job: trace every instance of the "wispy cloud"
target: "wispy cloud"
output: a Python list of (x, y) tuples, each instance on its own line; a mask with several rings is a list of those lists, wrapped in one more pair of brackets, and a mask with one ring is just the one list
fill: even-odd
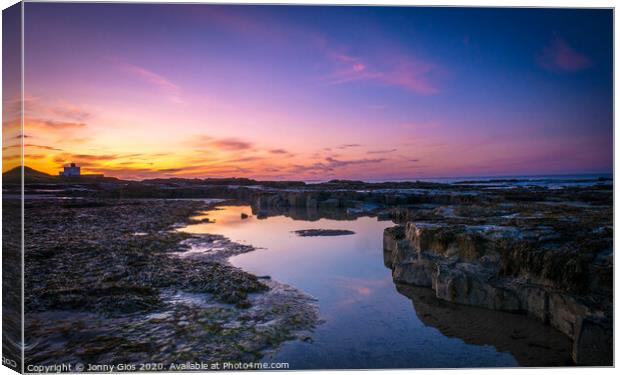
[(185, 102), (181, 97), (181, 88), (162, 75), (140, 66), (123, 62), (119, 63), (124, 70), (139, 78), (145, 82), (157, 87), (162, 92), (172, 101), (179, 104), (183, 104)]
[(225, 139), (213, 140), (212, 145), (220, 149), (225, 150), (239, 151), (240, 150), (247, 150), (252, 148), (252, 144), (249, 142), (243, 141), (233, 138), (229, 138)]
[(253, 148), (253, 144), (249, 142), (235, 138), (216, 138), (209, 136), (201, 136), (196, 139), (190, 141), (195, 147), (202, 148), (213, 148), (225, 151), (236, 151), (249, 150)]
[(408, 57), (401, 56), (394, 61), (390, 70), (386, 72), (382, 79), (384, 83), (402, 88), (419, 94), (430, 95), (438, 93), (440, 90), (436, 81), (437, 77), (443, 74), (441, 69), (437, 66), (428, 62)]
[(27, 156), (28, 159), (35, 160), (45, 159), (48, 155), (42, 154), (35, 154), (29, 153)]
[(367, 154), (386, 154), (395, 152), (398, 150), (395, 148), (391, 149), (379, 150), (373, 150), (367, 151)]
[(301, 164), (296, 164), (289, 166), (289, 172), (296, 175), (299, 174), (303, 175), (306, 174), (317, 174), (322, 173), (335, 172), (339, 169), (356, 165), (364, 165), (379, 164), (387, 159), (381, 158), (369, 159), (365, 158), (359, 159), (349, 159), (343, 160), (332, 157), (327, 157), (322, 161), (321, 161), (305, 165)]
[(46, 119), (28, 118), (25, 122), (25, 126), (28, 130), (33, 127), (38, 128), (44, 128), (50, 130), (59, 130), (70, 129), (83, 128), (87, 126), (84, 122), (57, 121)]
[(331, 71), (327, 77), (328, 83), (336, 85), (356, 81), (368, 81), (383, 85), (396, 87), (422, 95), (432, 95), (440, 91), (437, 81), (438, 77), (443, 75), (443, 69), (438, 65), (417, 57), (398, 51), (383, 51), (379, 58), (372, 59), (362, 56), (348, 53), (343, 50), (332, 47), (325, 38), (317, 37), (317, 44), (331, 64)]
[(332, 157), (327, 157), (326, 160), (328, 163), (327, 165), (332, 168), (336, 168), (343, 167), (351, 165), (370, 164), (382, 163), (385, 159), (381, 158), (371, 159), (360, 159), (346, 160), (342, 160), (336, 159)]
[(75, 162), (84, 165), (92, 165), (92, 163), (107, 161), (111, 161), (115, 160), (119, 158), (119, 154), (80, 154), (66, 153), (62, 153), (56, 155), (53, 160), (58, 163), (62, 163)]
[(55, 147), (43, 145), (31, 144), (24, 144), (24, 147), (29, 148), (35, 148), (42, 149), (50, 151), (62, 151), (64, 150)]
[[(361, 144), (353, 143), (351, 144), (344, 144), (337, 147), (337, 148), (342, 150), (350, 148), (355, 148), (363, 146)], [(325, 150), (327, 151), (328, 149), (326, 148)], [(332, 150), (330, 149), (329, 149), (330, 151)]]
[(591, 66), (592, 63), (589, 57), (577, 51), (564, 39), (556, 35), (555, 35), (549, 46), (546, 47), (538, 57), (538, 62), (540, 66), (548, 70), (555, 71), (574, 72), (586, 69)]
[(384, 77), (384, 73), (372, 70), (365, 61), (358, 57), (356, 57), (340, 52), (329, 51), (326, 56), (336, 63), (334, 71), (330, 75), (329, 79), (331, 84), (339, 84), (354, 81), (379, 79)]
[(286, 154), (290, 153), (286, 150), (282, 149), (271, 149), (273, 150), (269, 150), (269, 153), (278, 155), (279, 154)]

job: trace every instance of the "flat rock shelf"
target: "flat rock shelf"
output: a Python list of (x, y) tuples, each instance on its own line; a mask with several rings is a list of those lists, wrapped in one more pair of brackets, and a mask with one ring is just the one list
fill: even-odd
[(294, 231), (298, 236), (303, 237), (331, 236), (339, 236), (352, 235), (356, 233), (349, 230), (327, 229), (306, 229), (304, 230), (298, 230)]

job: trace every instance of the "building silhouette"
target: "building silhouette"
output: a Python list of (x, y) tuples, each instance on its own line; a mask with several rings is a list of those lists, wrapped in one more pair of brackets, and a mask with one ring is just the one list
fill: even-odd
[(65, 177), (77, 177), (81, 175), (81, 171), (79, 166), (78, 166), (74, 163), (70, 163), (70, 165), (68, 166), (64, 166), (64, 171), (59, 172), (59, 175)]

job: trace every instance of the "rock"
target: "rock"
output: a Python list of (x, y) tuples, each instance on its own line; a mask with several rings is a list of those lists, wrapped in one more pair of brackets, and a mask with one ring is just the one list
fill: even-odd
[[(610, 231), (599, 229), (612, 218), (607, 208), (582, 209), (551, 206), (533, 202), (535, 195), (531, 194), (527, 199), (525, 195), (518, 197), (526, 202), (520, 205), (508, 204), (501, 206), (454, 206), (430, 209), (423, 206), (419, 209), (398, 209), (392, 211), (392, 215), (405, 223), (384, 230), (383, 246), (384, 264), (391, 269), (394, 282), (407, 285), (431, 287), (438, 299), (458, 304), (516, 313), (525, 313), (555, 328), (573, 342), (573, 360), (579, 364), (611, 364), (612, 337), (611, 330), (612, 313), (610, 309), (613, 274), (613, 254)], [(428, 221), (410, 221), (422, 217)], [(601, 234), (592, 237), (593, 232)]]
[(404, 226), (394, 226), (396, 227), (386, 228), (383, 235), (383, 249), (384, 263), (387, 268), (392, 268), (393, 260), (393, 253), (396, 249), (399, 242), (404, 242), (404, 247), (409, 245), (408, 241), (406, 241), (404, 233)]
[(413, 262), (409, 264), (405, 264), (399, 263), (394, 267), (392, 275), (394, 282), (423, 287), (431, 287), (433, 283), (434, 264), (430, 262), (421, 262)]
[(328, 208), (326, 209), (333, 208), (337, 208), (341, 207), (340, 202), (340, 200), (336, 198), (332, 198), (321, 201), (318, 202), (318, 207), (321, 208)]
[(523, 305), (523, 309), (528, 312), (528, 314), (535, 317), (543, 322), (543, 323), (548, 324), (550, 319), (549, 316), (549, 293), (542, 288), (534, 285), (521, 285), (513, 288), (519, 295), (519, 299)]
[(587, 308), (574, 297), (563, 293), (551, 293), (549, 297), (549, 321), (551, 325), (571, 338), (575, 339), (577, 335), (581, 322), (587, 313)]
[(314, 196), (308, 196), (306, 200), (306, 207), (310, 209), (317, 209), (318, 207), (318, 202)]
[(335, 236), (352, 235), (356, 233), (349, 230), (344, 230), (322, 229), (307, 229), (305, 230), (298, 230), (294, 231), (298, 236), (303, 237), (329, 236)]
[(488, 270), (477, 264), (464, 263), (453, 266), (447, 265), (441, 265), (437, 267), (437, 271), (433, 281), (433, 286), (436, 292), (437, 298), (456, 303), (487, 308), (490, 309), (514, 312), (518, 312), (522, 310), (520, 302), (514, 292), (508, 289), (494, 285), (491, 281), (492, 273)]

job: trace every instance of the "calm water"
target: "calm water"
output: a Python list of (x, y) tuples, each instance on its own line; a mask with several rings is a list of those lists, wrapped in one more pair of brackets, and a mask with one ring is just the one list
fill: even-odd
[[(257, 220), (248, 206), (225, 206), (222, 210), (212, 211), (206, 215), (216, 223), (191, 225), (186, 231), (221, 234), (237, 242), (254, 245), (258, 250), (231, 258), (232, 264), (259, 276), (268, 275), (280, 282), (294, 286), (318, 299), (321, 317), (325, 322), (318, 327), (312, 335), (313, 342), (288, 342), (268, 361), (289, 362), (292, 369), (311, 368), (475, 367), (498, 366), (519, 366), (517, 360), (511, 353), (498, 351), (495, 347), (484, 342), (493, 342), (484, 323), (470, 332), (463, 333), (463, 329), (468, 330), (467, 316), (452, 307), (442, 310), (454, 322), (462, 321), (460, 327), (443, 327), (442, 331), (424, 323), (419, 317), (437, 315), (427, 305), (423, 314), (417, 313), (411, 299), (398, 292), (392, 281), (390, 270), (384, 267), (382, 253), (382, 231), (394, 223), (364, 217), (353, 220), (295, 220), (285, 216), (274, 216)], [(298, 237), (292, 230), (319, 229), (345, 229), (355, 231), (355, 235), (328, 237)], [(241, 213), (251, 216), (241, 220)], [(445, 332), (452, 332), (451, 337), (446, 337)], [(503, 325), (500, 315), (498, 326)]]

